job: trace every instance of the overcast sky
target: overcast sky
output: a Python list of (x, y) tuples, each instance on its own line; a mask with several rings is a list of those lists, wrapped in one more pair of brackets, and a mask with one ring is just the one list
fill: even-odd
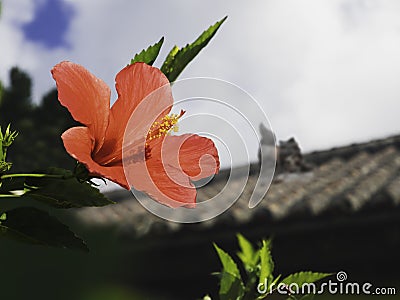
[[(400, 1), (371, 0), (289, 1), (280, 0), (238, 1), (217, 1), (213, 0), (191, 1), (71, 0), (3, 0), (3, 9), (0, 24), (1, 53), (0, 58), (0, 79), (7, 85), (8, 70), (16, 64), (30, 73), (34, 79), (34, 100), (38, 101), (43, 94), (55, 85), (49, 73), (52, 66), (63, 60), (70, 60), (82, 64), (97, 76), (103, 79), (114, 89), (114, 76), (129, 60), (137, 52), (165, 36), (165, 42), (160, 57), (164, 58), (169, 49), (175, 44), (181, 46), (197, 37), (205, 28), (228, 14), (228, 19), (211, 43), (182, 73), (181, 78), (204, 76), (218, 78), (232, 82), (244, 89), (258, 101), (267, 114), (278, 139), (286, 139), (292, 136), (296, 137), (305, 151), (327, 148), (400, 133), (399, 109), (400, 105)], [(249, 146), (251, 160), (256, 157), (257, 147), (255, 143)]]

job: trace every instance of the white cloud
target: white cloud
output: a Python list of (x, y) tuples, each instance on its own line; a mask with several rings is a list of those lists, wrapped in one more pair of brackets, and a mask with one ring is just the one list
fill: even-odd
[(49, 50), (38, 44), (26, 40), (20, 25), (30, 22), (34, 17), (35, 4), (39, 5), (44, 1), (40, 0), (33, 1), (29, 0), (7, 0), (3, 2), (2, 15), (0, 21), (0, 39), (2, 42), (2, 56), (0, 60), (0, 78), (7, 86), (8, 82), (8, 72), (14, 66), (18, 66), (27, 71), (33, 77), (34, 89), (33, 99), (38, 102), (42, 95), (50, 89), (53, 85), (50, 74), (50, 69), (59, 58), (66, 55), (66, 50), (59, 48)]
[[(58, 62), (66, 59), (81, 63), (113, 87), (115, 73), (128, 62), (135, 52), (156, 41), (163, 35), (167, 38), (160, 57), (164, 57), (173, 44), (182, 45), (192, 40), (206, 27), (226, 15), (230, 16), (214, 40), (184, 72), (181, 77), (202, 76), (215, 77), (231, 81), (247, 90), (259, 101), (269, 116), (278, 138), (297, 137), (304, 149), (309, 150), (376, 138), (400, 132), (400, 124), (397, 115), (399, 108), (400, 86), (397, 82), (400, 73), (400, 4), (397, 0), (387, 1), (368, 0), (362, 1), (347, 0), (323, 1), (231, 1), (222, 3), (215, 1), (160, 1), (96, 0), (88, 1), (68, 0), (77, 10), (67, 37), (72, 49), (61, 49), (49, 50), (25, 40), (17, 25), (30, 20), (33, 15), (32, 0), (5, 0), (0, 25), (0, 39), (2, 43), (2, 56), (0, 60), (0, 77), (5, 80), (9, 67), (17, 64), (29, 71), (35, 79), (35, 100), (54, 84), (48, 71)], [(258, 146), (250, 145), (253, 160)]]

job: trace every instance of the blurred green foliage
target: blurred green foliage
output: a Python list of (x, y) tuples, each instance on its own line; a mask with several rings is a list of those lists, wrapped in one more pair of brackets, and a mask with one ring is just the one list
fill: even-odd
[(68, 169), (72, 169), (75, 165), (75, 160), (70, 157), (64, 149), (61, 138), (60, 137), (63, 131), (78, 124), (72, 118), (67, 110), (58, 103), (57, 96), (57, 92), (54, 88), (44, 96), (39, 104), (32, 103), (31, 95), (32, 81), (28, 74), (16, 67), (10, 69), (9, 78), (10, 86), (3, 88), (3, 96), (0, 101), (0, 125), (4, 128), (11, 123), (13, 129), (19, 132), (19, 135), (11, 147), (8, 154), (8, 160), (13, 163), (13, 172), (30, 171), (55, 166)]
[(2, 100), (3, 89), (3, 86), (0, 80), (0, 104)]
[[(1, 104), (2, 95), (3, 87), (1, 81), (0, 82), (0, 102)], [(1, 18), (2, 8), (2, 3), (0, 0), (0, 16)]]
[[(219, 277), (219, 300), (260, 300), (265, 299), (298, 300), (311, 300), (314, 296), (313, 294), (291, 295), (286, 290), (286, 294), (281, 294), (276, 291), (289, 288), (293, 283), (299, 287), (306, 283), (310, 284), (332, 275), (329, 273), (319, 273), (310, 271), (293, 273), (281, 280), (281, 275), (274, 276), (274, 264), (271, 252), (271, 240), (263, 240), (259, 248), (257, 250), (242, 234), (237, 235), (240, 250), (237, 255), (241, 263), (241, 268), (239, 268), (234, 259), (226, 252), (214, 244), (222, 266), (221, 272), (216, 273)], [(202, 300), (213, 300), (210, 296), (206, 295)], [(240, 270), (245, 270), (243, 277)]]

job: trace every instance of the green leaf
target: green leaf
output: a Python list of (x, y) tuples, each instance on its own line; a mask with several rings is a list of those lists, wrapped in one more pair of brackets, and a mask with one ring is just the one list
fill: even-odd
[(170, 51), (167, 56), (161, 68), (161, 70), (169, 79), (172, 82), (170, 78), (168, 76), (168, 72), (173, 69), (172, 68), (175, 58), (175, 57), (180, 50), (178, 46), (175, 45)]
[(292, 274), (288, 276), (282, 280), (282, 283), (289, 285), (289, 284), (294, 283), (298, 285), (300, 288), (303, 284), (308, 283), (313, 283), (317, 281), (332, 275), (333, 274), (327, 273), (320, 273), (308, 271), (306, 272), (300, 272)]
[(246, 271), (251, 272), (253, 271), (257, 264), (259, 259), (259, 255), (258, 251), (255, 251), (252, 245), (243, 235), (237, 233), (237, 237), (239, 245), (241, 251), (237, 253), (238, 256), (243, 263), (245, 267)]
[(158, 56), (159, 53), (162, 45), (164, 41), (164, 37), (162, 37), (158, 42), (153, 45), (149, 46), (147, 49), (143, 49), (140, 53), (136, 54), (129, 64), (132, 64), (138, 62), (143, 62), (149, 65), (153, 65), (153, 64)]
[(245, 289), (243, 282), (238, 278), (229, 273), (225, 272), (221, 272), (221, 278), (219, 294), (219, 299), (222, 300), (233, 300), (238, 299), (236, 300), (242, 299), (244, 295)]
[(0, 174), (2, 174), (10, 170), (12, 166), (12, 163), (8, 162), (7, 162), (0, 160)]
[(224, 18), (211, 26), (206, 30), (192, 43), (187, 45), (180, 50), (176, 45), (172, 48), (167, 57), (160, 70), (166, 75), (170, 82), (174, 82), (183, 70), (211, 40), (227, 17)]
[(11, 146), (11, 145), (14, 141), (18, 135), (18, 133), (17, 131), (13, 131), (11, 132), (10, 128), (11, 124), (8, 124), (8, 125), (4, 134), (2, 134), (1, 126), (0, 125), (1, 138), (3, 147), (7, 147)]
[(231, 256), (221, 249), (215, 244), (214, 245), (220, 259), (223, 268), (221, 272), (220, 291), (219, 290), (220, 299), (223, 300), (241, 299), (244, 293), (244, 285), (242, 281), (240, 273), (238, 268)]
[(277, 277), (273, 279), (271, 275), (271, 279), (272, 279), (270, 284), (266, 283), (268, 284), (268, 287), (266, 289), (263, 285), (261, 289), (265, 289), (265, 293), (262, 294), (258, 297), (255, 299), (267, 299), (276, 300), (281, 299), (283, 300), (288, 298), (284, 295), (280, 295), (277, 291), (278, 283), (281, 277), (281, 275), (278, 275)]
[(220, 259), (221, 263), (223, 267), (223, 271), (231, 274), (241, 279), (241, 276), (238, 268), (236, 264), (230, 255), (220, 248), (215, 244), (214, 245), (214, 246)]
[(264, 284), (266, 280), (268, 284), (269, 287), (273, 281), (273, 277), (274, 265), (271, 253), (271, 240), (263, 240), (262, 243), (262, 247), (260, 250), (260, 263), (261, 261), (260, 267), (261, 267), (260, 271), (260, 275), (259, 282)]
[[(6, 164), (8, 164), (4, 161), (6, 161), (7, 150), (11, 145), (14, 141), (18, 134), (16, 131), (11, 132), (10, 127), (11, 125), (9, 124), (6, 129), (4, 133), (0, 125), (0, 161), (4, 162), (2, 168), (4, 169), (0, 172), (5, 172), (9, 169)], [(11, 164), (9, 164), (9, 167), (11, 167)]]
[(85, 207), (90, 206), (103, 206), (115, 203), (106, 197), (96, 188), (85, 182), (83, 183), (79, 182), (73, 175), (72, 171), (56, 168), (49, 168), (43, 173), (51, 175), (60, 175), (64, 178), (56, 178), (42, 177), (38, 178), (30, 177), (26, 178), (25, 183), (28, 188), (28, 190), (23, 197), (30, 197), (54, 207), (59, 208)]
[(300, 298), (300, 300), (313, 300), (315, 295), (313, 294), (307, 294), (309, 295), (305, 295)]
[(7, 218), (7, 214), (6, 213), (2, 213), (0, 216), (0, 224), (1, 224), (3, 220), (4, 222)]
[(55, 217), (49, 215), (48, 213), (33, 207), (22, 207), (7, 211), (7, 219), (0, 224), (0, 236), (20, 241), (25, 243), (50, 246), (88, 251), (86, 244)]

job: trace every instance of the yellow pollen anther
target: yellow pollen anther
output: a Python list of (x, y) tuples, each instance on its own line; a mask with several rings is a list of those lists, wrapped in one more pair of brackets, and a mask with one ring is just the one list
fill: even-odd
[[(179, 129), (177, 124), (179, 119), (185, 112), (186, 111), (181, 110), (180, 114), (176, 114), (166, 115), (162, 118), (160, 122), (156, 121), (153, 123), (148, 132), (146, 136), (146, 141), (151, 141), (152, 140), (167, 135), (171, 133), (171, 131), (176, 132), (178, 132), (178, 128)], [(146, 143), (147, 146), (147, 142)]]

